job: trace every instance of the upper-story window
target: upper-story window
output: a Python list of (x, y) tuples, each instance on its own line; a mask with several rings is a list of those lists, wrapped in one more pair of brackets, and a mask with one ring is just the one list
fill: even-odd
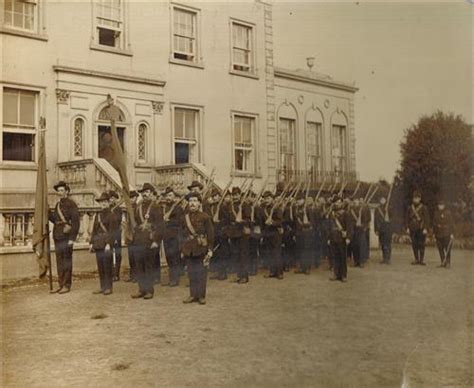
[(255, 70), (254, 33), (254, 25), (236, 21), (231, 21), (232, 51), (232, 66), (231, 71), (254, 74), (256, 69)]
[(184, 61), (192, 63), (199, 63), (198, 21), (199, 11), (191, 8), (175, 5), (173, 5), (172, 12), (173, 21), (172, 24), (173, 28), (172, 35), (172, 59), (180, 61)]
[(333, 125), (332, 130), (332, 148), (333, 166), (335, 173), (343, 173), (347, 171), (347, 155), (348, 157), (347, 148), (347, 141), (346, 126), (340, 125)]
[(9, 88), (3, 88), (3, 117), (2, 140), (2, 153), (4, 161), (18, 161), (35, 162), (35, 143), (37, 115), (37, 101), (38, 93), (33, 91)]
[(307, 148), (307, 166), (308, 170), (314, 173), (318, 172), (322, 170), (322, 124), (319, 122), (314, 122), (308, 121), (307, 124), (306, 144)]
[(196, 109), (180, 107), (174, 107), (174, 158), (175, 164), (179, 164), (195, 162), (200, 162), (200, 146), (199, 142), (200, 134), (200, 109)]
[(122, 48), (123, 36), (123, 0), (97, 0), (96, 7), (96, 25), (97, 43), (100, 45), (118, 48)]
[(37, 0), (4, 0), (4, 25), (7, 27), (11, 27), (17, 29), (25, 30), (29, 32), (36, 32), (37, 14)]

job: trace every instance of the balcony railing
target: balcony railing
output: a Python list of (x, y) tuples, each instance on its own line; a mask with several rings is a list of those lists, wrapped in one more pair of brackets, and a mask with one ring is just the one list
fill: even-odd
[[(209, 178), (210, 173), (204, 166), (197, 164), (191, 163), (189, 164), (183, 164), (171, 165), (155, 167), (155, 172), (153, 176), (153, 184), (160, 190), (161, 190), (168, 186), (174, 187), (177, 191), (186, 192), (187, 190), (187, 186), (191, 184), (192, 181), (198, 181), (205, 185)], [(215, 179), (213, 182), (213, 186), (219, 189), (222, 189), (221, 185)]]

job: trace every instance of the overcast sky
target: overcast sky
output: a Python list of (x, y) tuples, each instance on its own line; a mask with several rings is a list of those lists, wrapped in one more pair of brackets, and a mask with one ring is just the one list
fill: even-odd
[(361, 179), (371, 180), (383, 177), (390, 181), (399, 165), (399, 144), (403, 137), (404, 129), (415, 123), (421, 115), (433, 113), (437, 109), (462, 115), (469, 123), (473, 123), (473, 32), (474, 6), (466, 0), (447, 3), (395, 3), (353, 2), (349, 3), (307, 2), (274, 2), (274, 39), (275, 65), (290, 68), (306, 68), (306, 56), (316, 56), (315, 70), (328, 74), (341, 81), (354, 81), (360, 89), (355, 98), (356, 138), (356, 163)]

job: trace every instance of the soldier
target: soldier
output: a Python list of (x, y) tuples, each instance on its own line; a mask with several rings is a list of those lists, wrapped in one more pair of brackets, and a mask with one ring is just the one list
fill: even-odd
[(406, 229), (410, 236), (415, 260), (412, 263), (412, 265), (427, 265), (424, 262), (425, 242), (430, 221), (428, 211), (425, 205), (421, 201), (421, 193), (418, 191), (414, 191), (412, 203), (408, 208), (406, 214)]
[(390, 264), (391, 260), (391, 249), (393, 229), (390, 212), (386, 200), (386, 198), (382, 196), (380, 199), (380, 203), (375, 210), (374, 221), (375, 234), (379, 237), (379, 244), (381, 248), (383, 260), (382, 259), (381, 264)]
[(295, 273), (300, 274), (310, 274), (312, 257), (311, 252), (311, 240), (312, 230), (310, 221), (305, 203), (305, 194), (301, 192), (297, 194), (296, 201), (293, 211), (295, 231), (295, 252), (299, 262), (299, 268), (295, 270)]
[(369, 231), (371, 219), (371, 215), (370, 210), (366, 203), (360, 199), (356, 222), (354, 230), (354, 266), (358, 267), (363, 268), (369, 257), (369, 249), (367, 235)]
[[(130, 219), (127, 213), (127, 225), (128, 229), (126, 235), (127, 249), (128, 253), (129, 265), (129, 278), (125, 281), (137, 283), (136, 270), (135, 249), (135, 245), (133, 236), (133, 232), (134, 232), (131, 228)], [(131, 190), (130, 195), (131, 205), (133, 212), (135, 212), (139, 195), (136, 190)]]
[(69, 198), (70, 188), (64, 181), (60, 181), (53, 187), (60, 197), (55, 207), (49, 214), (49, 218), (50, 222), (54, 223), (53, 234), (53, 238), (55, 246), (59, 287), (53, 293), (64, 294), (70, 292), (72, 281), (72, 264), (73, 246), (78, 234), (80, 224), (80, 220), (78, 208), (75, 202)]
[(114, 275), (113, 278), (114, 281), (120, 281), (120, 272), (122, 257), (122, 249), (121, 245), (122, 233), (121, 223), (122, 219), (122, 210), (120, 206), (118, 193), (114, 190), (110, 190), (108, 194), (109, 194), (109, 202), (112, 212), (116, 218), (115, 227), (116, 228), (113, 232), (114, 237), (113, 248), (114, 267), (113, 270)]
[(323, 216), (324, 198), (318, 198), (318, 200), (315, 200), (312, 210), (312, 217), (309, 219), (312, 225), (314, 246), (314, 262), (316, 269), (321, 265), (322, 258), (326, 256), (325, 250), (325, 246), (327, 243), (327, 237), (328, 236), (324, 237), (323, 232)]
[(454, 239), (454, 227), (453, 218), (450, 210), (446, 209), (444, 200), (439, 198), (437, 208), (434, 213), (433, 220), (433, 231), (435, 236), (438, 249), (440, 255), (441, 263), (438, 267), (450, 268), (451, 258), (451, 250)]
[[(153, 278), (154, 284), (161, 284), (161, 257), (160, 246), (156, 249), (152, 250), (153, 260)], [(157, 207), (161, 209), (164, 202), (164, 198), (158, 194), (157, 189), (153, 186), (153, 190), (151, 196), (153, 204)]]
[(134, 234), (135, 256), (137, 272), (137, 277), (139, 289), (137, 293), (131, 295), (132, 298), (138, 298), (151, 299), (154, 295), (154, 268), (153, 264), (154, 256), (154, 252), (158, 250), (161, 238), (163, 225), (163, 215), (161, 211), (152, 200), (152, 194), (155, 188), (149, 183), (145, 183), (140, 191), (143, 197), (143, 201), (137, 205), (135, 216), (137, 225)]
[(186, 260), (190, 285), (190, 296), (182, 302), (187, 303), (197, 302), (202, 305), (206, 304), (207, 265), (212, 255), (212, 248), (214, 245), (214, 230), (212, 222), (208, 214), (201, 211), (202, 199), (200, 194), (191, 192), (187, 195), (188, 207), (188, 211), (185, 215), (183, 228), (185, 237), (182, 247), (182, 257)]
[(283, 245), (282, 253), (283, 263), (283, 268), (285, 272), (289, 272), (291, 266), (296, 266), (296, 261), (295, 228), (294, 205), (294, 199), (291, 197), (286, 206), (282, 207), (283, 221), (282, 225), (283, 231), (282, 241)]
[(329, 234), (329, 242), (330, 250), (333, 262), (334, 276), (329, 280), (338, 280), (344, 283), (347, 279), (347, 255), (346, 250), (347, 246), (350, 242), (350, 237), (352, 234), (352, 225), (348, 215), (344, 209), (343, 204), (343, 199), (339, 196), (335, 196), (333, 199), (333, 209), (329, 216), (330, 225)]
[(259, 255), (259, 249), (260, 243), (262, 236), (262, 230), (264, 222), (263, 210), (260, 205), (256, 202), (257, 200), (255, 193), (252, 192), (249, 197), (250, 205), (250, 224), (251, 232), (249, 242), (249, 276), (255, 276), (258, 271), (260, 258)]
[(99, 294), (108, 295), (112, 294), (113, 282), (113, 264), (112, 251), (116, 236), (115, 236), (117, 219), (110, 207), (110, 193), (103, 192), (96, 200), (102, 208), (96, 215), (91, 236), (91, 241), (89, 251), (94, 253), (95, 251), (100, 284), (100, 288), (92, 294)]
[(171, 187), (167, 187), (163, 194), (165, 201), (163, 205), (163, 215), (164, 223), (163, 244), (168, 266), (169, 279), (169, 283), (162, 285), (165, 286), (175, 287), (179, 285), (180, 277), (180, 247), (179, 238), (181, 234), (181, 230), (183, 223), (184, 211), (179, 205), (180, 201), (179, 198), (175, 192)]
[(199, 181), (193, 180), (195, 181), (192, 181), (191, 185), (190, 185), (187, 187), (189, 191), (193, 193), (197, 193), (201, 195), (202, 194), (203, 186)]
[(262, 198), (262, 206), (264, 218), (264, 226), (262, 232), (263, 240), (262, 249), (265, 260), (269, 265), (270, 271), (266, 277), (272, 278), (283, 279), (283, 264), (281, 252), (281, 248), (283, 231), (282, 227), (283, 217), (282, 211), (280, 207), (274, 207), (273, 194), (269, 191), (264, 191)]

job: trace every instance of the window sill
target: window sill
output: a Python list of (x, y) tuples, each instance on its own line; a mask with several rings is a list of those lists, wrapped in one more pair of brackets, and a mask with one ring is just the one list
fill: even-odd
[(259, 78), (257, 74), (256, 73), (252, 73), (240, 71), (235, 70), (231, 69), (229, 72), (229, 74), (245, 77), (254, 79), (258, 80)]
[(33, 171), (37, 171), (38, 168), (36, 163), (34, 162), (6, 161), (2, 161), (4, 162), (0, 162), (0, 170), (20, 170)]
[(233, 176), (236, 177), (249, 177), (260, 178), (262, 177), (261, 173), (249, 172), (238, 171), (234, 170), (233, 172)]
[(0, 27), (0, 33), (3, 34), (13, 35), (42, 41), (48, 41), (48, 37), (47, 35), (24, 31), (6, 27)]
[(132, 51), (128, 50), (120, 49), (117, 48), (100, 45), (93, 43), (90, 44), (90, 49), (93, 50), (99, 51), (116, 54), (130, 57), (134, 55), (133, 54)]
[(204, 69), (204, 64), (201, 62), (196, 63), (194, 62), (183, 60), (172, 58), (171, 59), (170, 57), (169, 62), (173, 64), (180, 65), (197, 68), (202, 69)]
[(153, 168), (152, 164), (143, 162), (135, 162), (134, 165), (135, 168), (139, 168), (148, 169)]

